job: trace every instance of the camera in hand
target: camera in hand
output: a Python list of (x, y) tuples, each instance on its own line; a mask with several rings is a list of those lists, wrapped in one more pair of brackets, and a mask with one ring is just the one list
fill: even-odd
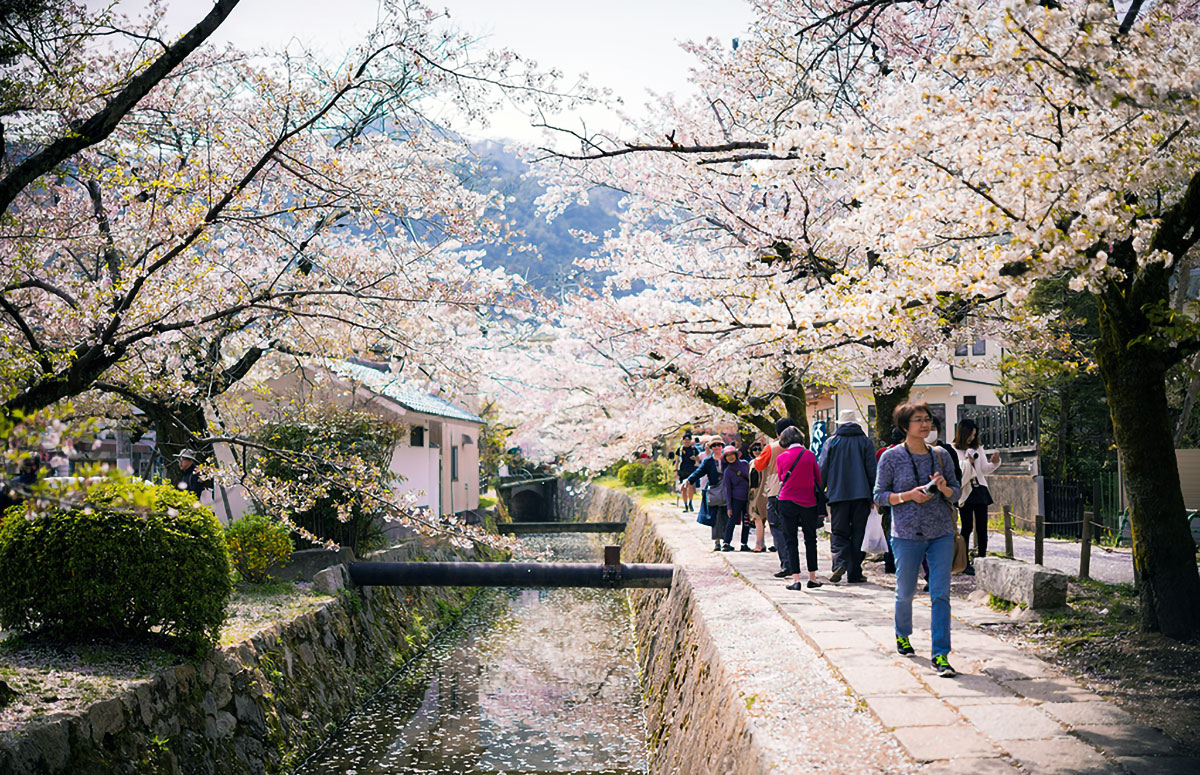
[(935, 494), (938, 490), (937, 484), (933, 481), (930, 481), (920, 489), (925, 493), (931, 495)]

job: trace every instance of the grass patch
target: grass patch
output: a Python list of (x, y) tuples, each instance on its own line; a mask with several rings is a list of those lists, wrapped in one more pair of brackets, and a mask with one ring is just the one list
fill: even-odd
[(994, 596), (996, 595), (989, 594), (987, 605), (994, 610), (1005, 613), (1011, 612), (1017, 605), (1016, 603)]
[(497, 500), (496, 497), (485, 495), (481, 495), (479, 498), (479, 508), (484, 509), (489, 509), (496, 505)]

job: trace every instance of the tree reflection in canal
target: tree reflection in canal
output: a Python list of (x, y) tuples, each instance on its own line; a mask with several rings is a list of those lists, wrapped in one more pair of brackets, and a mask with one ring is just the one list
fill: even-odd
[[(558, 589), (485, 592), (455, 629), (404, 670), (384, 691), (358, 712), (297, 772), (301, 775), (373, 775), (377, 773), (589, 773), (617, 775), (646, 772), (645, 732), (631, 632), (623, 595), (611, 590)], [(523, 542), (532, 550), (552, 548), (556, 558), (597, 562), (601, 546), (593, 536), (573, 535), (548, 540), (533, 536)]]

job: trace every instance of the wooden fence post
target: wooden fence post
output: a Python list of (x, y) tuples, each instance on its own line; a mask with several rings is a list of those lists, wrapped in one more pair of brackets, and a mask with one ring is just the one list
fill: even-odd
[(1044, 524), (1045, 518), (1043, 514), (1039, 513), (1035, 517), (1035, 564), (1042, 565), (1044, 557)]
[(1005, 556), (1010, 559), (1014, 558), (1013, 545), (1012, 520), (1011, 505), (1004, 505), (1002, 508), (1005, 543)]
[(1088, 579), (1090, 572), (1091, 536), (1091, 529), (1092, 513), (1083, 512), (1081, 552), (1079, 575), (1081, 579)]

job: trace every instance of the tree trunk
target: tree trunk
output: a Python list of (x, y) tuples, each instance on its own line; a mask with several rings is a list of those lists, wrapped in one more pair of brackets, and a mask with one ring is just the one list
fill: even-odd
[(1120, 449), (1130, 510), (1135, 569), (1142, 582), (1140, 590), (1140, 624), (1142, 631), (1158, 631), (1177, 640), (1192, 640), (1200, 633), (1200, 575), (1197, 571), (1195, 547), (1189, 531), (1173, 445), (1166, 393), (1168, 363), (1163, 353), (1138, 338), (1150, 329), (1139, 294), (1126, 295), (1115, 289), (1099, 296), (1100, 341), (1095, 351), (1111, 412), (1116, 443)]
[[(872, 379), (874, 401), (876, 409), (875, 430), (880, 445), (890, 445), (891, 431), (895, 426), (893, 417), (896, 407), (910, 400), (911, 389), (928, 364), (928, 359), (921, 356), (910, 356), (898, 367)], [(886, 390), (882, 387), (885, 381), (895, 376), (901, 376), (902, 380), (897, 386)], [(948, 435), (951, 431), (947, 429), (944, 435)], [(949, 417), (946, 424), (950, 423)]]

